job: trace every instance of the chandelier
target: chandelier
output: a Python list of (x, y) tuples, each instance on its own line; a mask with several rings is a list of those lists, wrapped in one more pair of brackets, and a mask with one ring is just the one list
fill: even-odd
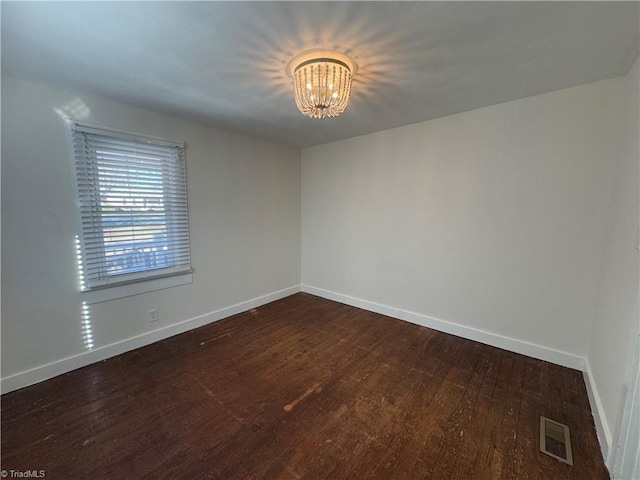
[(298, 109), (305, 115), (312, 118), (338, 117), (346, 108), (350, 97), (352, 77), (356, 70), (356, 65), (348, 56), (335, 52), (320, 51), (306, 53), (297, 57), (289, 64), (288, 71), (293, 80), (295, 99)]

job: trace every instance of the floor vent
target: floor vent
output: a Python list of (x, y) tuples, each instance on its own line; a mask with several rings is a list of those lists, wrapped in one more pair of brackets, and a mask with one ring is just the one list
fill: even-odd
[(540, 419), (540, 450), (544, 453), (562, 462), (573, 465), (573, 461), (570, 438), (569, 427), (557, 422), (541, 416)]

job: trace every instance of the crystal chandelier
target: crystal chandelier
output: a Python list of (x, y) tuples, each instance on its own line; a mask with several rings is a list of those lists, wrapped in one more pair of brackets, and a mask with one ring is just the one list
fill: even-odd
[(348, 56), (334, 52), (322, 52), (306, 53), (295, 58), (289, 65), (288, 72), (293, 81), (296, 105), (303, 114), (311, 118), (335, 117), (341, 114), (347, 107), (351, 91), (352, 74), (355, 74), (356, 65)]

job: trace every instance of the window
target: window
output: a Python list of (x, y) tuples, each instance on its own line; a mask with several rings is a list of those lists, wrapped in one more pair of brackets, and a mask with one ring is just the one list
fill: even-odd
[(80, 236), (83, 290), (93, 290), (191, 272), (184, 149), (182, 144), (154, 138), (112, 131), (74, 122), (71, 129), (81, 227)]

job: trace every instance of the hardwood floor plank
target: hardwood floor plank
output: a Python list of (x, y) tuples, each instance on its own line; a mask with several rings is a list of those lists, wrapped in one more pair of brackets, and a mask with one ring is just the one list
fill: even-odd
[[(314, 296), (301, 293), (2, 396), (2, 469), (45, 470), (47, 479), (177, 479), (182, 478), (230, 480), (399, 479), (453, 479), (462, 480), (529, 479), (607, 479), (581, 373)], [(540, 414), (570, 425), (575, 465), (567, 466), (539, 452), (537, 441)]]
[(486, 433), (491, 411), (491, 400), (497, 380), (497, 376), (502, 358), (500, 350), (485, 346), (486, 351), (483, 361), (482, 367), (484, 371), (484, 377), (480, 388), (474, 402), (469, 405), (468, 417), (466, 421), (464, 440), (461, 444), (451, 479), (462, 479), (483, 478), (474, 474), (474, 468), (483, 450), (484, 442), (488, 441)]

